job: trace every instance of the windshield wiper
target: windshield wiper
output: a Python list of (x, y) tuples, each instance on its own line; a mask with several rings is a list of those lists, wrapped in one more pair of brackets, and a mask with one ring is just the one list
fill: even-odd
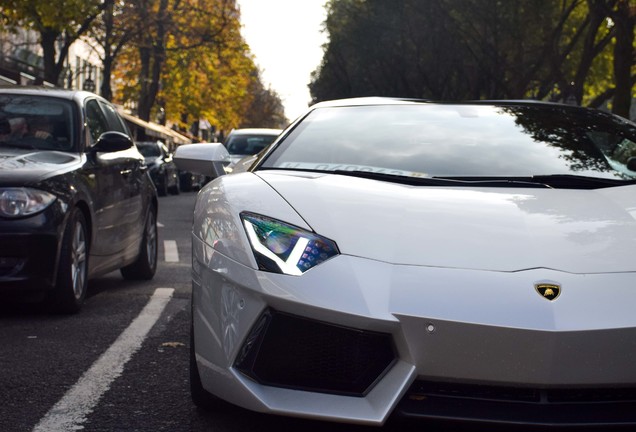
[[(446, 177), (436, 176), (431, 177), (421, 176), (408, 176), (383, 172), (360, 170), (335, 170), (331, 171), (293, 168), (274, 168), (293, 171), (329, 173), (416, 186), (452, 186), (459, 187), (464, 186), (483, 187), (518, 188), (590, 189), (636, 184), (636, 179), (619, 179), (603, 178), (565, 174), (508, 177), (486, 176), (450, 176)], [(275, 169), (273, 168), (264, 168), (260, 169)]]
[(549, 188), (550, 186), (536, 182), (526, 178), (470, 177), (430, 177), (408, 176), (375, 172), (371, 171), (345, 170), (336, 170), (330, 172), (337, 174), (385, 181), (416, 186), (420, 185), (439, 186), (465, 186), (488, 187), (516, 187)]
[(333, 171), (326, 171), (329, 173), (369, 179), (378, 180), (411, 185), (431, 185), (438, 186), (455, 185), (458, 183), (454, 181), (448, 181), (444, 179), (438, 179), (430, 177), (423, 177), (407, 176), (370, 171), (352, 170), (335, 170)]
[(505, 187), (510, 188), (514, 187), (525, 188), (551, 188), (550, 185), (540, 181), (536, 181), (531, 177), (432, 177), (436, 179), (442, 179), (464, 183), (466, 185), (492, 187)]
[(541, 187), (559, 189), (596, 189), (601, 188), (636, 184), (636, 180), (632, 179), (616, 179), (584, 176), (569, 174), (553, 174), (551, 175), (537, 175), (525, 177), (444, 177), (448, 179), (469, 181), (476, 185), (482, 182), (504, 182), (509, 184), (501, 186), (512, 187)]
[(627, 185), (636, 184), (636, 179), (617, 179), (593, 177), (567, 174), (555, 174), (551, 175), (537, 175), (532, 177), (532, 180), (550, 185), (551, 187), (561, 189), (594, 189)]

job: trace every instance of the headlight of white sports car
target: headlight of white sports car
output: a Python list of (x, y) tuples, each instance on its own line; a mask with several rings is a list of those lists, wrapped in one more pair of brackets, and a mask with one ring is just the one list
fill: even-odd
[(261, 270), (292, 275), (299, 275), (330, 258), (339, 254), (337, 246), (333, 241), (294, 226), (260, 215), (245, 212), (240, 214), (258, 266)]
[(53, 195), (44, 191), (28, 188), (0, 188), (0, 215), (13, 218), (29, 216), (43, 210), (53, 202), (57, 198)]

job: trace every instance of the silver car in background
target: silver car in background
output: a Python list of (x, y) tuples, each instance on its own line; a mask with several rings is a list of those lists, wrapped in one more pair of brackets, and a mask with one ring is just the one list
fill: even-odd
[(263, 128), (244, 128), (240, 129), (233, 129), (228, 135), (224, 141), (224, 145), (229, 153), (229, 162), (226, 166), (226, 171), (231, 172), (233, 167), (242, 159), (255, 155), (261, 152), (275, 140), (281, 132), (281, 129)]

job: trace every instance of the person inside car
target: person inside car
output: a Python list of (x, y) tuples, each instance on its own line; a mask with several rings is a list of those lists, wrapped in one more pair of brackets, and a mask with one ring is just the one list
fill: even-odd
[(36, 138), (43, 140), (53, 139), (53, 133), (54, 127), (51, 121), (46, 117), (42, 116), (38, 116), (33, 119), (29, 122), (29, 135)]
[(27, 125), (25, 118), (21, 117), (11, 118), (10, 119), (4, 118), (0, 120), (0, 140), (5, 142), (14, 140), (19, 139), (26, 135), (28, 130)]
[(10, 137), (11, 133), (11, 126), (9, 122), (6, 118), (1, 118), (0, 121), (0, 141), (5, 141)]

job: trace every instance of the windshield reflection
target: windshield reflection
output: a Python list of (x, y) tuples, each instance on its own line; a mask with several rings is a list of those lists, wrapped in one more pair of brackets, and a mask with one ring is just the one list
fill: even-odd
[(320, 108), (311, 113), (264, 162), (264, 168), (294, 168), (324, 171), (342, 170), (341, 166), (360, 167), (364, 170), (390, 171), (407, 175), (445, 177), (528, 177), (536, 175), (574, 175), (619, 179), (633, 179), (636, 174), (626, 169), (628, 159), (636, 155), (636, 133), (633, 126), (600, 112), (589, 110), (573, 110), (563, 106), (503, 105), (473, 105), (419, 104), (335, 107)]

